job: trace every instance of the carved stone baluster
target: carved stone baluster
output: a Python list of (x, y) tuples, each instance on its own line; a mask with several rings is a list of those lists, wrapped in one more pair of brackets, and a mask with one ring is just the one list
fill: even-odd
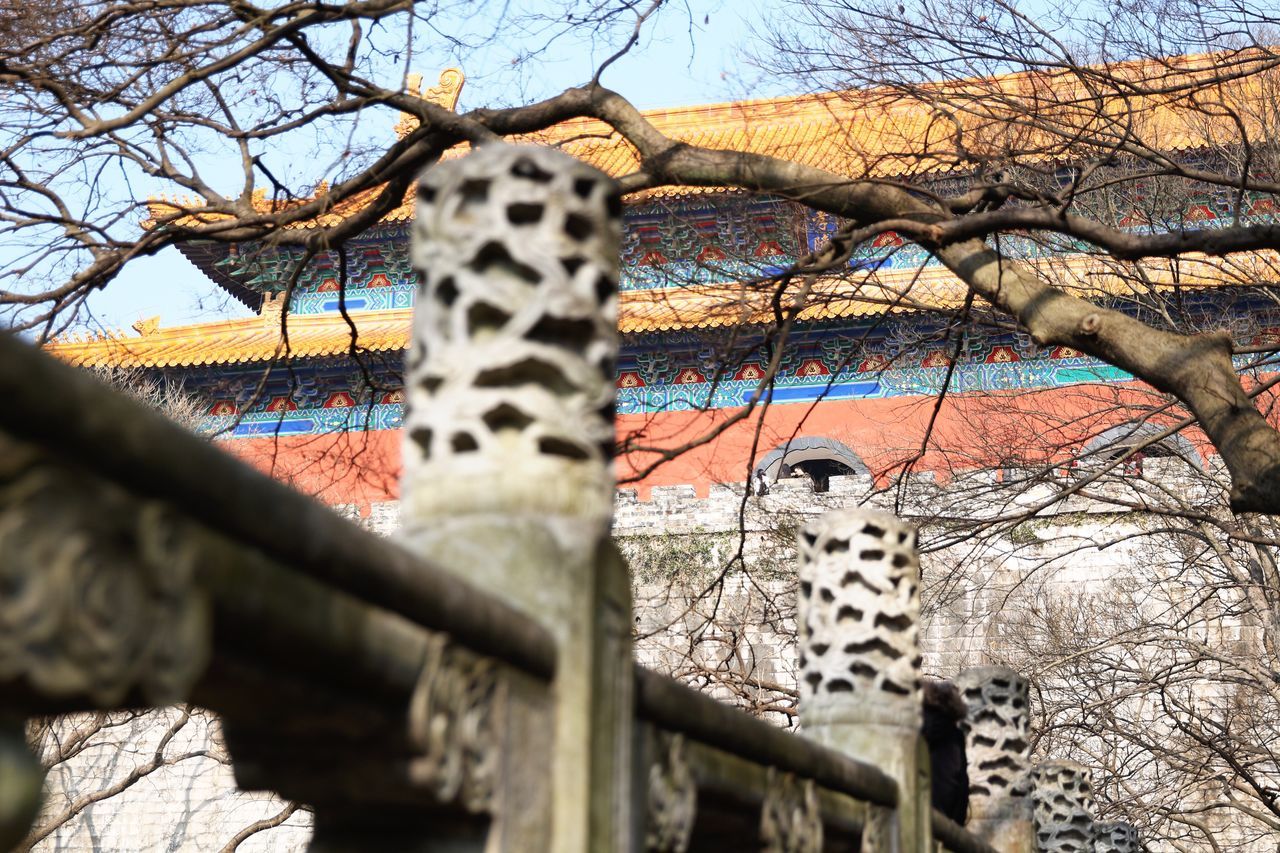
[(651, 853), (684, 853), (688, 850), (696, 817), (697, 792), (695, 779), (686, 757), (683, 735), (655, 734), (657, 750), (654, 763), (649, 767), (645, 835), (645, 849)]
[(78, 476), (30, 447), (0, 437), (0, 589), (0, 685), (19, 682), (39, 696), (108, 709), (137, 696), (153, 705), (183, 701), (209, 661), (211, 628), (207, 601), (194, 584), (196, 551), (177, 518), (157, 504), (143, 505), (104, 483)]
[(812, 780), (799, 780), (792, 774), (782, 773), (770, 768), (768, 785), (762, 807), (760, 833), (763, 853), (821, 853), (823, 846), (823, 827), (815, 786)]
[(1139, 853), (1142, 849), (1139, 831), (1133, 824), (1121, 821), (1094, 823), (1094, 853)]
[(1028, 682), (1012, 669), (992, 666), (966, 669), (954, 681), (962, 693), (968, 708), (964, 723), (970, 792), (968, 828), (1003, 853), (1031, 853), (1034, 841), (1030, 801), (1018, 787), (1029, 768), (1028, 707)]
[[(541, 762), (529, 756), (536, 745), (523, 738), (506, 760), (545, 775), (524, 788), (550, 791), (550, 850), (624, 850), (631, 843), (628, 793), (631, 707), (630, 592), (625, 567), (608, 537), (613, 504), (614, 387), (620, 204), (617, 185), (607, 176), (555, 150), (493, 143), (428, 170), (420, 181), (412, 257), (419, 281), (406, 378), (402, 494), (402, 535), (410, 547), (542, 622), (558, 640), (554, 732)], [(500, 820), (498, 849), (530, 849), (528, 830), (504, 829)]]
[(1073, 761), (1046, 761), (1033, 766), (1029, 776), (1033, 805), (1037, 850), (1046, 853), (1091, 853), (1094, 849), (1093, 799), (1091, 777), (1087, 768)]
[(931, 847), (927, 784), (917, 769), (920, 724), (919, 573), (915, 530), (889, 514), (863, 510), (848, 510), (828, 514), (805, 525), (799, 535), (799, 578), (798, 639), (800, 678), (800, 714), (803, 733), (850, 756), (875, 765), (898, 781), (901, 792), (897, 826), (903, 850), (926, 850)]

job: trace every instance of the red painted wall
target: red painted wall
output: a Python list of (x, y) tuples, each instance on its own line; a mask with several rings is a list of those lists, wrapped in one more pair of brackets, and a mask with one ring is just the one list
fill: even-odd
[[(859, 455), (876, 475), (884, 476), (917, 456), (914, 468), (946, 478), (951, 471), (990, 466), (1019, 459), (1032, 463), (1064, 458), (1102, 430), (1141, 409), (1161, 406), (1165, 399), (1133, 382), (1120, 385), (1084, 385), (1030, 392), (989, 393), (949, 396), (940, 407), (932, 396), (777, 405), (728, 425), (733, 411), (685, 412), (621, 416), (618, 423), (619, 440), (627, 445), (617, 464), (622, 486), (639, 489), (642, 499), (656, 485), (691, 484), (704, 496), (711, 483), (745, 482), (754, 462), (792, 437), (813, 436), (838, 440)], [(396, 498), (398, 486), (400, 431), (379, 431), (225, 441), (220, 445), (269, 474), (329, 503), (362, 505)], [(1200, 433), (1190, 430), (1183, 434), (1204, 453), (1210, 449)], [(1162, 415), (1168, 424), (1178, 413)], [(664, 461), (660, 450), (675, 457)]]
[[(935, 397), (909, 397), (772, 406), (760, 417), (747, 418), (728, 427), (707, 445), (693, 446), (672, 461), (661, 461), (661, 454), (636, 450), (623, 456), (619, 465), (619, 479), (640, 475), (641, 496), (654, 485), (690, 483), (703, 495), (710, 483), (746, 481), (754, 462), (793, 437), (812, 436), (838, 440), (859, 455), (876, 476), (888, 476), (914, 459), (913, 470), (933, 472), (943, 480), (953, 471), (1021, 461), (1032, 464), (1067, 458), (1102, 431), (1142, 410), (1164, 405), (1164, 398), (1132, 382), (1124, 385), (1076, 386), (1031, 392), (987, 393), (947, 397), (940, 407)], [(633, 447), (680, 448), (723, 426), (732, 412), (681, 412), (645, 417), (620, 417), (619, 432), (624, 441), (629, 434)], [(1183, 433), (1202, 454), (1211, 450), (1201, 432), (1188, 430)], [(1173, 423), (1174, 416), (1153, 417), (1153, 423)]]

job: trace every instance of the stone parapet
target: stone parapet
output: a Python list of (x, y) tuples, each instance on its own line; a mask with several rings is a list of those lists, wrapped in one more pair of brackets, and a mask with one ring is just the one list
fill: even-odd
[(966, 472), (941, 482), (932, 472), (915, 473), (895, 483), (878, 482), (868, 475), (831, 476), (826, 492), (815, 492), (811, 480), (799, 477), (770, 482), (766, 495), (749, 494), (746, 482), (713, 484), (705, 497), (698, 496), (694, 485), (653, 486), (648, 500), (641, 500), (636, 489), (619, 489), (615, 498), (614, 535), (659, 535), (737, 530), (752, 532), (776, 525), (780, 515), (816, 516), (828, 511), (862, 506), (890, 511), (909, 519), (943, 515), (979, 517), (1035, 508), (1039, 518), (1079, 515), (1100, 515), (1125, 511), (1147, 499), (1156, 504), (1167, 489), (1176, 488), (1178, 494), (1190, 496), (1217, 488), (1211, 477), (1188, 476), (1181, 460), (1154, 459), (1144, 462), (1144, 478), (1107, 476), (1043, 509), (1038, 509), (1068, 486), (1080, 484), (1087, 475), (1074, 473), (1045, 479), (1043, 472), (982, 470)]
[[(1067, 477), (1029, 485), (1020, 482), (1024, 472), (973, 471), (940, 484), (930, 472), (908, 478), (900, 487), (886, 486), (865, 475), (832, 476), (826, 492), (815, 492), (809, 479), (795, 478), (774, 482), (766, 495), (747, 494), (746, 482), (712, 484), (702, 498), (693, 484), (653, 486), (647, 499), (641, 499), (636, 488), (620, 488), (615, 492), (613, 530), (616, 536), (672, 535), (734, 531), (759, 532), (777, 528), (780, 518), (790, 517), (798, 523), (829, 511), (860, 506), (894, 511), (905, 518), (921, 518), (963, 508), (969, 517), (1038, 506), (1071, 482)], [(1172, 464), (1180, 460), (1155, 459), (1145, 461), (1145, 480), (1113, 478), (1090, 485), (1084, 495), (1073, 495), (1036, 512), (1037, 518), (1106, 514), (1129, 510), (1115, 501), (1130, 502), (1148, 490), (1176, 488), (1181, 496), (1215, 488), (1211, 478), (1188, 477)], [(386, 535), (398, 527), (398, 502), (391, 501), (361, 507), (351, 504), (335, 506), (336, 511)], [(900, 494), (900, 507), (893, 507)]]

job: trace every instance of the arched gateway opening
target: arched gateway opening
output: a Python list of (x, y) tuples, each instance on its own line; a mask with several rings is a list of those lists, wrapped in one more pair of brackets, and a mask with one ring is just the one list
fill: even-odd
[(870, 470), (855, 452), (836, 440), (818, 437), (797, 437), (775, 448), (764, 455), (753, 469), (751, 485), (755, 494), (766, 494), (769, 485), (785, 478), (803, 476), (811, 480), (815, 492), (827, 492), (830, 477), (853, 474), (866, 474)]
[(1081, 455), (1082, 464), (1107, 461), (1128, 453), (1138, 446), (1142, 448), (1131, 455), (1125, 465), (1124, 474), (1142, 474), (1142, 460), (1152, 458), (1178, 458), (1194, 468), (1203, 468), (1202, 459), (1192, 443), (1179, 433), (1151, 441), (1153, 437), (1164, 430), (1153, 424), (1138, 424), (1122, 424), (1104, 431), (1086, 444)]

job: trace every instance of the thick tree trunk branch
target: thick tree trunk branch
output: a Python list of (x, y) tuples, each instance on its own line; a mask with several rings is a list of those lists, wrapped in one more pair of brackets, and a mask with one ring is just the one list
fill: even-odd
[(59, 811), (40, 820), (20, 845), (18, 850), (29, 850), (64, 825), (82, 814), (88, 807), (120, 794), (162, 767), (180, 763), (189, 759), (208, 756), (208, 750), (191, 751), (177, 756), (166, 756), (165, 752), (173, 739), (190, 721), (190, 711), (183, 707), (167, 728), (150, 758), (113, 783), (76, 798)]
[(969, 241), (937, 250), (941, 260), (982, 297), (1017, 319), (1040, 345), (1066, 345), (1099, 358), (1138, 377), (1159, 390), (1172, 394), (1188, 406), (1222, 457), (1232, 477), (1231, 507), (1236, 511), (1280, 512), (1280, 434), (1268, 424), (1244, 389), (1231, 359), (1233, 341), (1226, 331), (1195, 335), (1183, 335), (1155, 329), (1121, 312), (1103, 308), (1052, 288), (1022, 264), (1002, 258), (979, 241)]
[(220, 853), (235, 853), (243, 842), (258, 833), (280, 826), (288, 820), (299, 810), (299, 806), (291, 803), (285, 805), (277, 814), (251, 823), (236, 833), (220, 851)]

